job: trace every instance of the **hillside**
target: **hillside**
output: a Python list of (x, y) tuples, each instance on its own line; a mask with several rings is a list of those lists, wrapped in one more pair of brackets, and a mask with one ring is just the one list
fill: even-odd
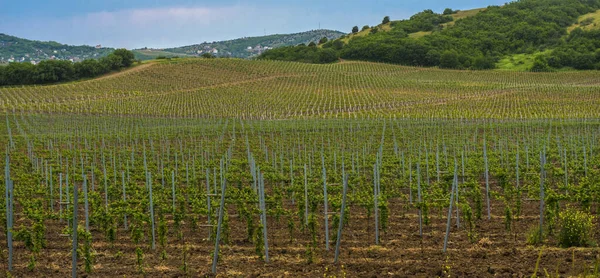
[(122, 115), (219, 118), (266, 119), (376, 117), (421, 118), (493, 118), (498, 119), (599, 117), (600, 85), (596, 72), (534, 73), (454, 71), (363, 62), (345, 62), (323, 65), (288, 62), (234, 59), (174, 59), (154, 62), (142, 67), (105, 78), (81, 82), (49, 86), (0, 88), (0, 110), (37, 111), (51, 113), (76, 113)]
[[(438, 67), (456, 69), (492, 69), (497, 68), (539, 71), (573, 69), (586, 70), (600, 68), (600, 28), (597, 28), (600, 0), (519, 0), (503, 5), (465, 11), (455, 11), (447, 8), (441, 15), (429, 9), (416, 14), (407, 19), (387, 22), (385, 19), (380, 25), (372, 27), (366, 26), (361, 30), (355, 27), (352, 34), (322, 45), (321, 48), (334, 50), (337, 57), (347, 60), (357, 60), (392, 63), (415, 66)], [(311, 62), (322, 62), (322, 59), (306, 58), (310, 56), (322, 55), (320, 50), (297, 47), (272, 50), (260, 57), (264, 59)]]
[(152, 59), (159, 55), (166, 56), (199, 56), (205, 53), (210, 53), (220, 57), (225, 57), (247, 58), (258, 55), (269, 49), (278, 47), (302, 44), (308, 44), (311, 42), (318, 42), (321, 38), (325, 37), (330, 40), (340, 38), (344, 33), (338, 31), (326, 30), (321, 29), (298, 33), (290, 34), (279, 34), (255, 37), (248, 37), (225, 41), (215, 42), (209, 43), (209, 42), (193, 45), (159, 50), (145, 49), (141, 49), (135, 50), (136, 56), (141, 59)]
[(40, 61), (52, 59), (61, 60), (81, 61), (85, 59), (105, 57), (115, 49), (101, 47), (101, 46), (94, 47), (90, 46), (75, 46), (63, 44), (51, 41), (47, 42), (24, 39), (0, 33), (0, 63), (17, 62), (31, 62), (36, 63)]
[[(403, 20), (395, 20), (388, 23), (382, 24), (375, 26), (370, 27), (364, 26), (360, 31), (355, 33), (351, 33), (345, 36), (341, 39), (344, 43), (348, 43), (352, 38), (358, 37), (362, 37), (371, 34), (373, 29), (377, 29), (378, 32), (387, 32), (391, 30), (393, 25), (399, 24)], [(479, 9), (463, 10), (458, 10), (451, 14), (448, 14), (453, 18), (449, 22), (441, 24), (440, 26), (442, 29), (453, 25), (458, 20), (472, 16), (480, 12), (485, 10), (485, 8), (477, 8)], [(419, 38), (432, 33), (432, 31), (418, 31), (413, 33), (409, 33), (408, 36), (412, 38)]]

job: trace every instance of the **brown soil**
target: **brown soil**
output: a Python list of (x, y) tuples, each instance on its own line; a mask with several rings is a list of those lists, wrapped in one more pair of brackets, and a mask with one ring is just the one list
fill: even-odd
[[(261, 262), (254, 252), (254, 244), (246, 241), (246, 225), (237, 215), (234, 207), (229, 208), (230, 218), (230, 244), (220, 246), (222, 259), (218, 265), (218, 276), (227, 277), (469, 277), (530, 277), (534, 271), (541, 248), (526, 245), (526, 232), (539, 221), (537, 216), (539, 208), (537, 202), (525, 202), (523, 215), (520, 220), (513, 222), (512, 232), (506, 232), (503, 217), (504, 206), (499, 203), (493, 203), (491, 220), (487, 220), (483, 210), (483, 219), (476, 222), (477, 239), (471, 243), (467, 234), (466, 223), (461, 218), (461, 228), (457, 229), (454, 219), (446, 255), (442, 253), (446, 222), (447, 209), (434, 210), (430, 212), (431, 224), (425, 227), (422, 244), (419, 235), (416, 210), (406, 212), (400, 203), (390, 200), (389, 228), (381, 234), (381, 245), (375, 245), (373, 218), (367, 218), (364, 208), (352, 207), (350, 222), (344, 229), (342, 238), (339, 265), (333, 265), (335, 242), (331, 243), (330, 251), (325, 251), (322, 218), (319, 222), (319, 244), (312, 263), (307, 263), (306, 248), (310, 237), (308, 233), (295, 229), (296, 238), (290, 243), (286, 220), (284, 216), (278, 224), (273, 218), (268, 222), (270, 263)], [(147, 239), (141, 246), (144, 250), (144, 272), (140, 274), (136, 263), (135, 246), (121, 225), (117, 234), (118, 238), (113, 246), (109, 245), (100, 231), (92, 230), (96, 255), (93, 273), (85, 274), (81, 257), (78, 272), (81, 277), (115, 277), (119, 276), (176, 277), (186, 276), (182, 269), (184, 246), (189, 246), (187, 277), (210, 276), (214, 242), (207, 240), (208, 231), (205, 226), (191, 232), (189, 225), (184, 224), (184, 240), (177, 240), (171, 224), (166, 251), (167, 255), (166, 261), (161, 259), (162, 248), (157, 244), (156, 250), (151, 250)], [(71, 274), (70, 238), (59, 235), (65, 224), (53, 219), (47, 222), (47, 248), (43, 249), (37, 259), (37, 264), (33, 272), (27, 269), (30, 255), (21, 242), (15, 242), (13, 277), (67, 277)], [(545, 271), (553, 275), (567, 276), (578, 275), (593, 267), (599, 252), (598, 248), (576, 248), (564, 249), (553, 247), (544, 247), (540, 261), (538, 275), (545, 275)], [(2, 238), (2, 267), (6, 270), (6, 240)], [(556, 246), (554, 242), (548, 241), (547, 246)]]

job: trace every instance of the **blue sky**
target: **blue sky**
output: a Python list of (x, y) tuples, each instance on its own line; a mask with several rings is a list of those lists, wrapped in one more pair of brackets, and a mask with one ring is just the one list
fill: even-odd
[(149, 47), (169, 47), (186, 45), (210, 41), (215, 41), (267, 34), (300, 32), (318, 28), (331, 29), (349, 32), (353, 26), (374, 25), (379, 23), (384, 16), (389, 15), (393, 20), (406, 18), (415, 13), (425, 9), (432, 9), (438, 13), (448, 6), (454, 9), (466, 9), (504, 4), (507, 0), (457, 0), (453, 1), (431, 0), (257, 0), (250, 1), (234, 0), (195, 1), (184, 0), (0, 0), (0, 32), (25, 38), (40, 40), (52, 40), (69, 44), (82, 44), (132, 48)]

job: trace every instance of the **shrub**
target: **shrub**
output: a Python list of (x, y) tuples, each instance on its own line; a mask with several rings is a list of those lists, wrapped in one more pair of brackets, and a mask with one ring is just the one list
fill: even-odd
[(561, 247), (569, 247), (576, 246), (580, 247), (593, 245), (592, 239), (593, 231), (593, 220), (594, 218), (591, 214), (571, 208), (568, 208), (559, 214), (561, 225), (558, 238), (558, 242)]
[(452, 51), (446, 51), (442, 53), (440, 60), (440, 67), (443, 68), (448, 68), (453, 69), (458, 68), (460, 64), (458, 55), (456, 52)]
[(531, 227), (527, 233), (527, 244), (532, 245), (538, 245), (542, 243), (543, 241), (543, 235), (541, 230), (540, 229), (539, 225), (533, 225), (535, 226)]

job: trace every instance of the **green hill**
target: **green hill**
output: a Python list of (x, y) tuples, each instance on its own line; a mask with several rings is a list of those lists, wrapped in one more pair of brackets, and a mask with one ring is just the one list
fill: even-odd
[[(492, 69), (497, 68), (542, 71), (570, 68), (583, 70), (590, 69), (600, 69), (600, 29), (596, 27), (600, 0), (521, 0), (508, 3), (503, 6), (490, 6), (485, 8), (466, 11), (455, 11), (447, 8), (442, 14), (427, 10), (416, 14), (405, 20), (385, 22), (380, 25), (371, 27), (367, 26), (358, 31), (358, 27), (352, 28), (357, 32), (322, 45), (321, 48), (291, 47), (272, 50), (262, 55), (263, 59), (312, 62), (334, 61), (338, 59), (318, 59), (314, 57), (335, 55), (343, 59), (393, 63), (405, 65), (449, 68), (458, 69)], [(326, 53), (321, 49), (333, 49)]]
[(50, 59), (79, 61), (91, 58), (98, 58), (106, 56), (115, 50), (110, 48), (87, 46), (75, 46), (63, 44), (51, 41), (48, 42), (24, 39), (0, 33), (0, 63), (8, 63), (9, 61), (22, 62), (37, 62)]
[(322, 29), (298, 33), (290, 34), (277, 34), (265, 36), (253, 37), (248, 37), (225, 41), (213, 42), (206, 42), (199, 44), (174, 48), (162, 49), (158, 50), (152, 49), (140, 49), (134, 50), (138, 59), (152, 59), (158, 56), (199, 56), (205, 53), (210, 53), (220, 57), (226, 57), (247, 58), (259, 55), (266, 50), (279, 47), (303, 44), (316, 43), (325, 36), (329, 40), (336, 39), (344, 35), (342, 32)]

